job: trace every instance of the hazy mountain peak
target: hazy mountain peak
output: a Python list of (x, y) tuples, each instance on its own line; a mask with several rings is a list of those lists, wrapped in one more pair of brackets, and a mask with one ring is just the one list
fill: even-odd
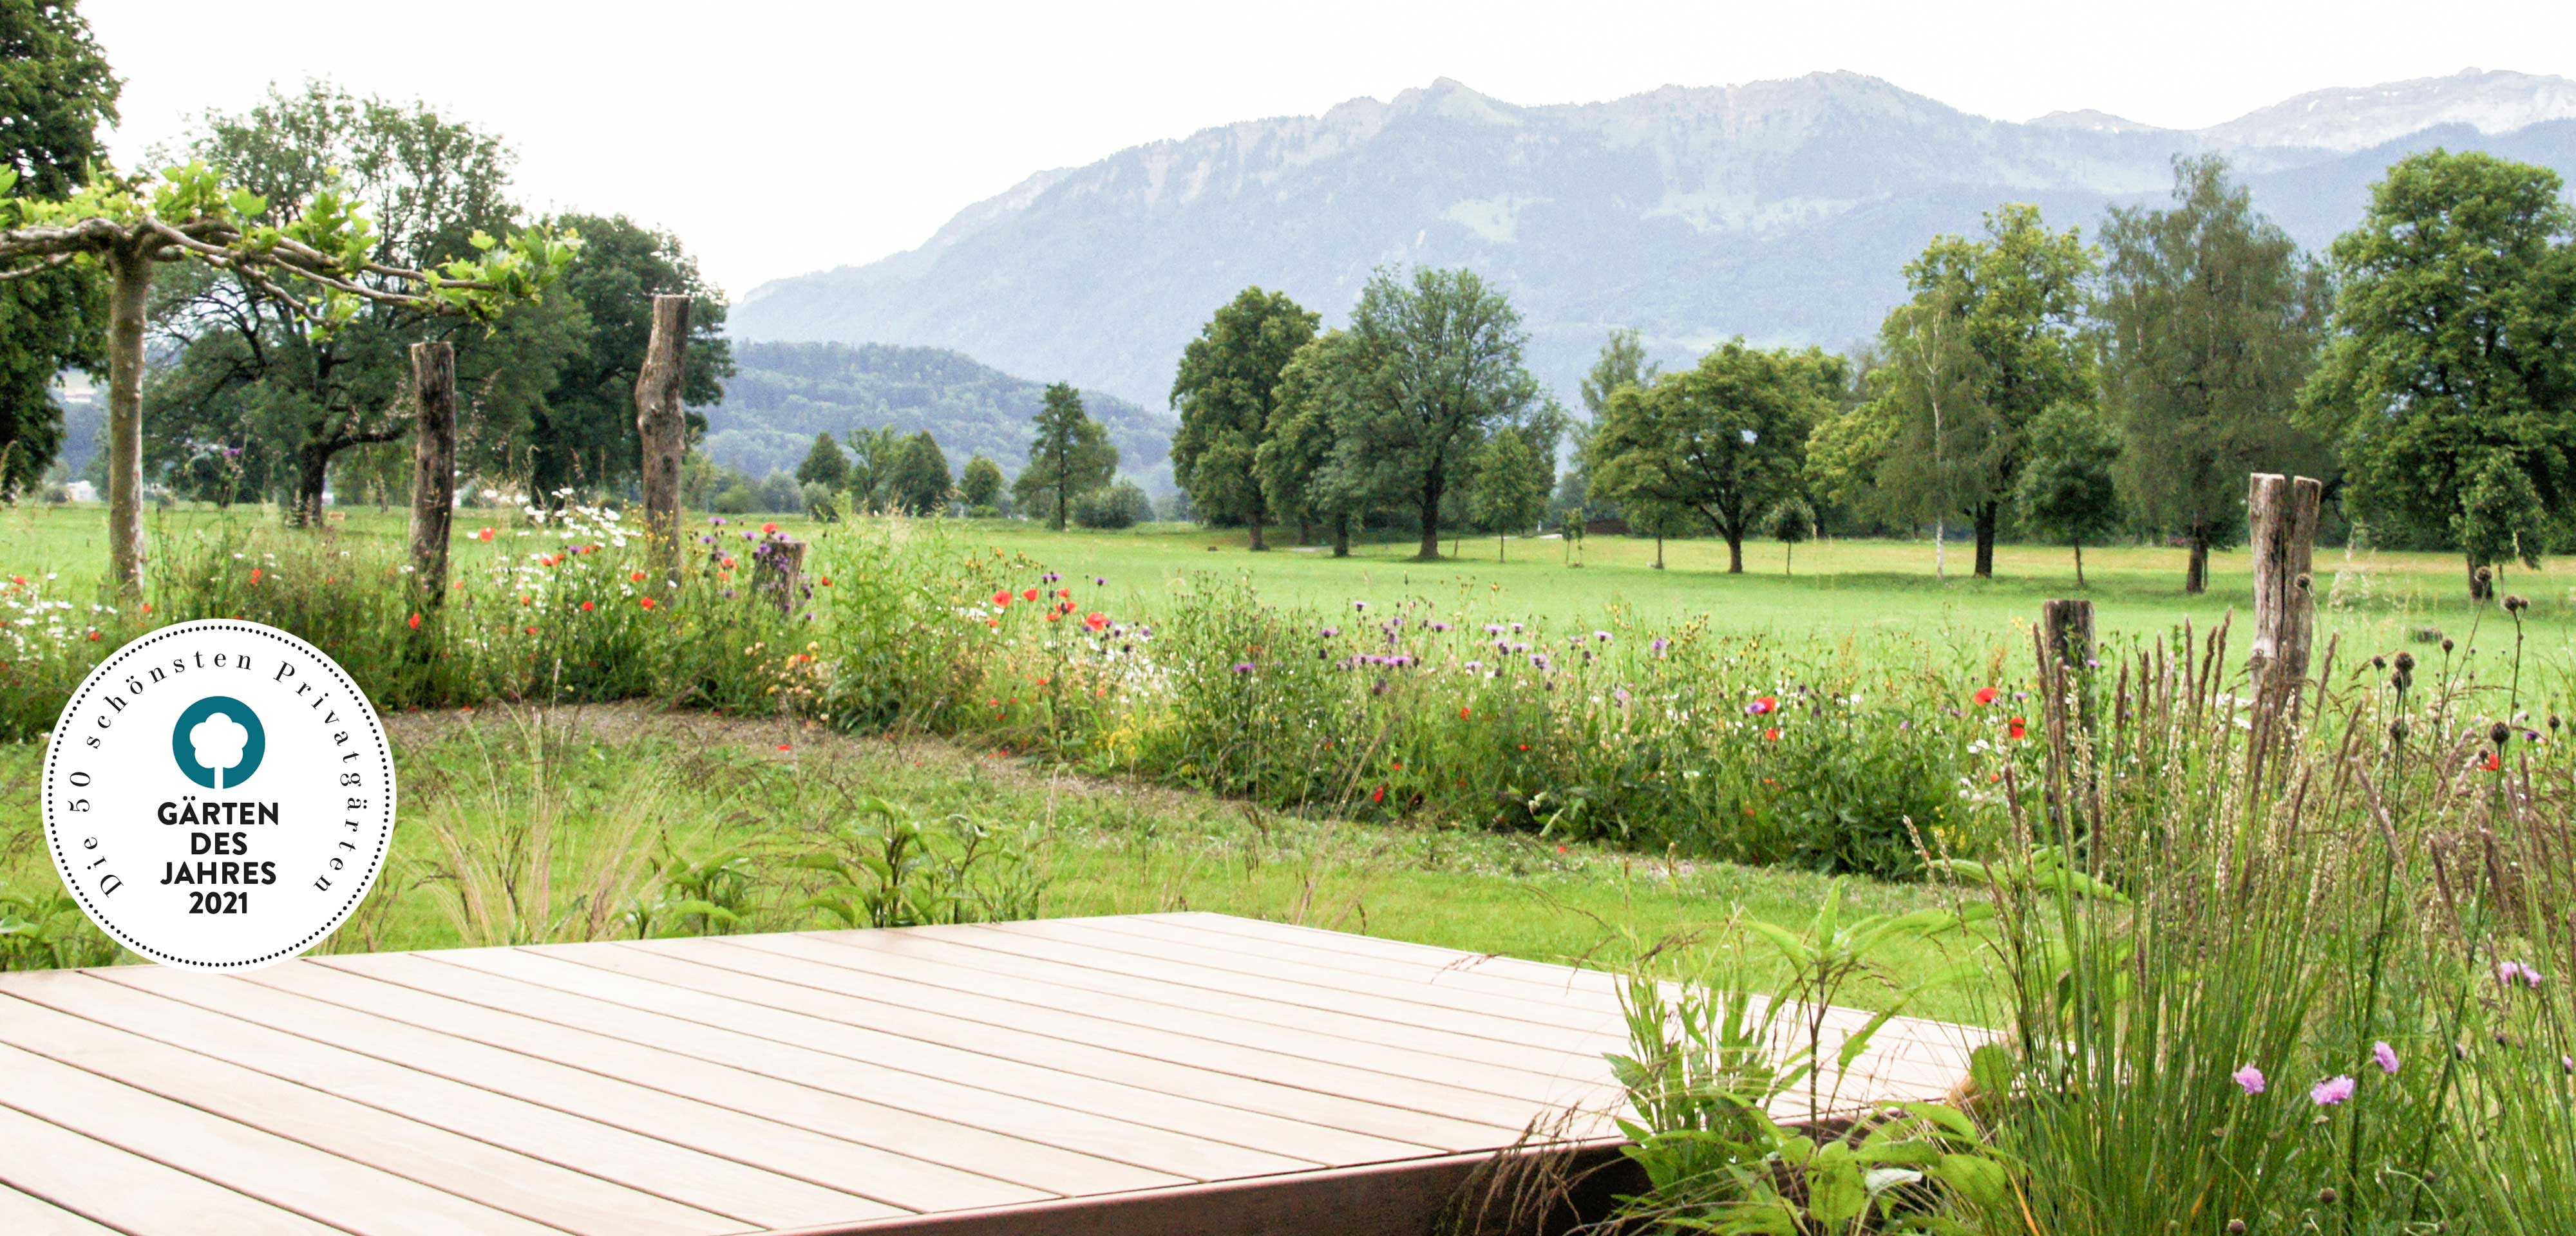
[(2356, 152), (2439, 125), (2462, 124), (2485, 134), (2505, 133), (2548, 121), (2576, 118), (2576, 82), (2562, 77), (2470, 68), (2449, 76), (2312, 91), (2200, 131), (2221, 144), (2233, 147), (2306, 147)]
[(2033, 127), (2076, 130), (2099, 133), (2163, 133), (2171, 131), (2095, 109), (2053, 111), (2025, 122)]

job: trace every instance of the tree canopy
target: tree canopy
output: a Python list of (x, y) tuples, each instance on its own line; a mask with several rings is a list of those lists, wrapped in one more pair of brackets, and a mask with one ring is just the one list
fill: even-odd
[(909, 440), (890, 481), (895, 503), (908, 515), (927, 515), (945, 512), (951, 500), (953, 488), (952, 475), (943, 452), (930, 432), (923, 429)]
[(961, 472), (959, 488), (961, 500), (971, 512), (981, 509), (999, 510), (1003, 497), (1005, 481), (1001, 468), (994, 460), (979, 454), (971, 457)]
[(1181, 418), (1170, 449), (1177, 483), (1190, 494), (1202, 518), (1239, 519), (1248, 525), (1252, 550), (1266, 549), (1263, 526), (1271, 517), (1257, 471), (1258, 450), (1270, 431), (1281, 374), (1297, 351), (1314, 337), (1319, 317), (1281, 293), (1255, 287), (1248, 287), (1231, 302), (1219, 308), (1197, 338), (1184, 349), (1169, 401)]
[(2120, 441), (2116, 479), (2129, 507), (2153, 526), (2183, 536), (2190, 548), (2184, 591), (2197, 594), (2206, 588), (2208, 553), (2241, 537), (2248, 472), (2322, 470), (2315, 443), (2285, 414), (2314, 365), (2331, 292), (2323, 269), (2302, 255), (2284, 230), (2253, 210), (2247, 190), (2230, 180), (2223, 159), (2207, 156), (2177, 161), (2172, 206), (2161, 210), (2114, 206), (2101, 236), (2107, 259), (2094, 314), (2100, 325), (2100, 383), (2103, 412)]
[(848, 487), (850, 468), (848, 458), (836, 440), (826, 431), (817, 434), (809, 453), (795, 471), (795, 477), (801, 484), (819, 484), (836, 493)]
[(2300, 405), (2306, 423), (2336, 441), (2349, 472), (2347, 505), (2360, 514), (2441, 530), (2464, 555), (2473, 596), (2486, 594), (2481, 569), (2516, 559), (2536, 567), (2546, 538), (2576, 495), (2576, 415), (2576, 220), (2555, 172), (2482, 154), (2433, 151), (2402, 160), (2375, 188), (2361, 224), (2335, 241), (2330, 254), (2339, 286), (2326, 348)]
[(1665, 374), (1650, 387), (1624, 386), (1614, 393), (1589, 445), (1594, 485), (1616, 502), (1655, 504), (1694, 511), (1730, 545), (1730, 574), (1743, 572), (1742, 543), (1768, 509), (1800, 490), (1806, 441), (1811, 429), (1832, 410), (1832, 392), (1843, 381), (1842, 359), (1819, 351), (1757, 350), (1738, 337), (1709, 352), (1691, 369)]
[[(58, 200), (90, 182), (91, 169), (105, 162), (98, 129), (116, 123), (120, 88), (84, 19), (72, 5), (9, 0), (0, 9), (0, 117), (0, 166), (16, 173), (8, 196)], [(98, 368), (102, 363), (106, 309), (103, 283), (95, 270), (66, 266), (20, 274), (0, 283), (0, 501), (10, 500), (41, 475), (60, 449), (62, 418), (49, 390), (64, 367)]]
[(1470, 517), (1498, 537), (1498, 561), (1507, 556), (1507, 534), (1533, 527), (1545, 512), (1549, 493), (1554, 484), (1554, 461), (1541, 452), (1522, 428), (1506, 425), (1490, 434), (1474, 456), (1469, 488)]
[(2015, 502), (2026, 527), (2072, 546), (2078, 586), (2083, 586), (2082, 547), (2086, 540), (2097, 540), (2117, 526), (2119, 515), (2112, 469), (2121, 452), (2120, 443), (2093, 409), (2076, 403), (2054, 405), (2033, 422), (2028, 433), (2027, 458), (2016, 484)]
[(1074, 505), (1084, 494), (1110, 483), (1118, 464), (1118, 451), (1109, 441), (1104, 427), (1086, 413), (1079, 392), (1068, 383), (1055, 383), (1045, 390), (1043, 407), (1034, 419), (1035, 429), (1027, 465), (1013, 483), (1014, 503), (1023, 511), (1044, 513), (1058, 532), (1066, 528)]

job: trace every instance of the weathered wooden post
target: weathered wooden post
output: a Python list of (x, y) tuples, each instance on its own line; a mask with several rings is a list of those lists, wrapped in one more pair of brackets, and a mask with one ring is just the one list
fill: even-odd
[(2093, 657), (2095, 630), (2093, 603), (2088, 599), (2059, 599), (2044, 602), (2042, 623), (2044, 647), (2052, 662), (2058, 666), (2076, 669), (2087, 669)]
[(2248, 506), (2249, 535), (2253, 572), (2255, 626), (2248, 663), (2258, 702), (2293, 702), (2309, 667), (2314, 625), (2312, 565), (2322, 488), (2317, 479), (2257, 473), (2251, 476)]
[(642, 459), (642, 488), (649, 559), (667, 587), (676, 585), (680, 574), (680, 471), (686, 436), (682, 402), (685, 349), (689, 333), (690, 297), (659, 293), (654, 297), (650, 340), (635, 390)]
[(415, 467), (410, 532), (410, 558), (426, 606), (443, 605), (447, 589), (449, 544), (455, 503), (456, 412), (454, 351), (450, 342), (415, 343), (410, 349), (416, 399)]
[(755, 593), (768, 599), (784, 614), (793, 612), (806, 593), (803, 575), (803, 566), (808, 546), (806, 542), (780, 535), (765, 538), (753, 551), (753, 580)]

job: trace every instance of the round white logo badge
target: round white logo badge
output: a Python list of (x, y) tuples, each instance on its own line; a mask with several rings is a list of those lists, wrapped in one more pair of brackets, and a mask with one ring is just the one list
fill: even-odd
[(295, 956), (331, 934), (359, 905), (384, 864), (395, 816), (394, 772), (387, 738), (370, 703), (336, 662), (292, 634), (253, 622), (213, 620), (177, 624), (140, 637), (98, 665), (71, 696), (49, 742), (41, 788), (50, 853), (66, 885), (93, 921), (127, 949), (171, 966), (220, 970), (250, 969)]

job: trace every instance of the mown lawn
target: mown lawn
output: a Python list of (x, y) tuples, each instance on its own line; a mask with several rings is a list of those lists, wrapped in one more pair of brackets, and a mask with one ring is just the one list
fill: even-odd
[[(1565, 625), (1591, 622), (1615, 610), (1653, 627), (1705, 617), (1717, 631), (1836, 641), (1856, 635), (1903, 633), (1975, 648), (2014, 644), (2045, 598), (2088, 595), (2107, 634), (2160, 632), (2188, 620), (2201, 630), (2250, 605), (2249, 556), (2241, 549), (2214, 555), (2210, 590), (2199, 598), (2183, 596), (2184, 550), (2131, 545), (2092, 548), (2085, 555), (2086, 587), (2076, 588), (2071, 555), (2061, 547), (2000, 546), (1994, 580), (1971, 578), (1972, 545), (1952, 540), (1945, 578), (1936, 575), (1931, 541), (1835, 540), (1797, 546), (1785, 572), (1782, 545), (1748, 544), (1746, 575), (1726, 576), (1726, 546), (1715, 540), (1668, 540), (1659, 571), (1652, 539), (1595, 537), (1583, 542), (1579, 569), (1555, 538), (1464, 538), (1453, 561), (1417, 563), (1409, 538), (1361, 545), (1348, 560), (1275, 534), (1271, 553), (1249, 554), (1244, 532), (1159, 524), (1120, 532), (1052, 531), (1020, 521), (949, 521), (938, 529), (961, 549), (1024, 555), (1069, 576), (1106, 578), (1120, 612), (1150, 616), (1176, 587), (1240, 579), (1271, 604), (1329, 607), (1413, 597)], [(2322, 629), (2374, 650), (2397, 646), (2427, 627), (2458, 636), (2501, 616), (2466, 601), (2459, 560), (2451, 554), (2325, 549), (2317, 560)], [(104, 514), (99, 507), (21, 508), (0, 514), (0, 575), (55, 572), (72, 585), (98, 577), (105, 561)], [(2576, 568), (2546, 563), (2540, 571), (2509, 571), (2503, 588), (2532, 598), (2529, 634), (2543, 651), (2563, 648), (2576, 627)], [(154, 538), (218, 535), (224, 527), (274, 524), (274, 513), (245, 507), (226, 512), (184, 507), (149, 513), (147, 527)], [(404, 512), (358, 508), (337, 513), (339, 535), (399, 542)], [(825, 548), (846, 529), (793, 518), (778, 522)], [(508, 511), (460, 511), (459, 533), (505, 522)]]

